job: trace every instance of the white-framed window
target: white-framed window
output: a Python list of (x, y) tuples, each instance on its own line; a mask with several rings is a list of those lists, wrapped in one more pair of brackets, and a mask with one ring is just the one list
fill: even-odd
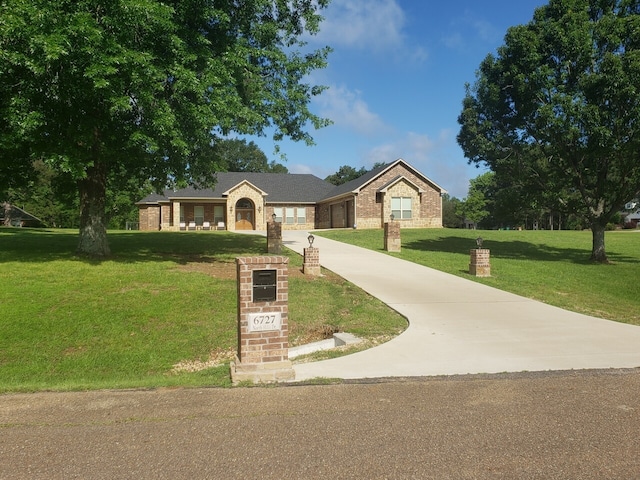
[(281, 223), (283, 218), (283, 208), (281, 207), (274, 207), (274, 212), (276, 215), (275, 221)]
[(204, 207), (202, 206), (194, 206), (194, 218), (196, 225), (202, 225), (204, 221)]
[(214, 208), (214, 225), (216, 225), (220, 222), (224, 222), (224, 206), (222, 205), (215, 205)]
[(287, 206), (286, 211), (286, 223), (289, 224), (294, 224), (295, 222), (295, 209)]
[(306, 208), (304, 207), (298, 207), (297, 210), (297, 223), (300, 224), (305, 224), (306, 222)]
[(392, 213), (395, 219), (412, 219), (412, 197), (391, 197), (391, 207)]

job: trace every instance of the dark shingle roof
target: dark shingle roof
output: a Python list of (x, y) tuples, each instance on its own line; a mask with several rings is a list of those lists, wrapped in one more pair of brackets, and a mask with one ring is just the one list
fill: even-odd
[(335, 188), (335, 186), (311, 174), (290, 174), (243, 172), (219, 172), (217, 176), (217, 183), (213, 189), (198, 189), (191, 187), (175, 191), (171, 190), (165, 190), (164, 195), (152, 194), (139, 201), (137, 204), (156, 203), (174, 198), (213, 199), (225, 199), (225, 192), (239, 184), (246, 181), (268, 194), (266, 199), (270, 203), (314, 203), (325, 196), (331, 190)]
[[(270, 203), (315, 203), (337, 197), (360, 189), (386, 170), (401, 162), (409, 168), (414, 169), (401, 159), (397, 160), (372, 170), (357, 178), (344, 184), (336, 186), (311, 174), (289, 174), (245, 172), (221, 172), (217, 174), (217, 183), (213, 189), (197, 189), (190, 187), (176, 191), (166, 190), (163, 195), (153, 194), (136, 203), (143, 204), (166, 202), (172, 198), (179, 199), (224, 199), (226, 192), (246, 180), (267, 194), (266, 201)], [(422, 175), (417, 170), (417, 174)]]

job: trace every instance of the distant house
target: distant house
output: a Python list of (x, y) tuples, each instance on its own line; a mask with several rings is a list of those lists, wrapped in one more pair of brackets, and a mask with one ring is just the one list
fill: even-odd
[(0, 208), (0, 226), (5, 225), (7, 222), (10, 226), (17, 227), (43, 227), (44, 223), (40, 219), (18, 207), (4, 203)]
[(266, 223), (274, 217), (286, 229), (367, 228), (382, 228), (392, 215), (405, 228), (442, 228), (442, 196), (445, 190), (401, 158), (390, 164), (377, 168), (350, 182), (336, 186), (313, 175), (240, 172), (222, 172), (217, 174), (217, 182), (214, 189), (199, 189), (189, 188), (149, 195), (138, 202), (140, 230), (192, 230), (224, 228), (230, 230), (266, 230)]

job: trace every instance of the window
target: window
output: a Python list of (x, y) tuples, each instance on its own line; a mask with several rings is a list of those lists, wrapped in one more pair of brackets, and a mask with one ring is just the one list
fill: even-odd
[(275, 221), (278, 222), (282, 222), (283, 214), (283, 208), (281, 207), (275, 207), (274, 210), (274, 212), (276, 215)]
[(180, 222), (183, 223), (185, 222), (185, 210), (184, 205), (180, 205)]
[(194, 206), (194, 218), (196, 225), (202, 225), (204, 221), (204, 207), (202, 206)]
[(392, 213), (395, 219), (412, 219), (412, 197), (392, 197), (391, 202), (391, 207)]
[(293, 208), (286, 208), (286, 223), (289, 224), (294, 224), (295, 222), (295, 209)]
[(300, 224), (305, 224), (306, 222), (306, 208), (304, 207), (298, 207), (297, 210), (297, 223)]
[(224, 206), (222, 205), (215, 205), (214, 208), (214, 224), (216, 225), (220, 222), (224, 222)]

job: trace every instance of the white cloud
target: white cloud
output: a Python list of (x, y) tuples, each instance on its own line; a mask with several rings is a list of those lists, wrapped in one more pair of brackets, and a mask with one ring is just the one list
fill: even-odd
[(332, 86), (315, 101), (320, 105), (320, 115), (332, 120), (336, 126), (344, 127), (366, 135), (372, 135), (386, 128), (384, 123), (378, 115), (370, 111), (368, 105), (362, 98), (361, 92), (357, 91), (352, 91), (343, 86)]
[(286, 165), (288, 169), (289, 173), (298, 174), (315, 174), (315, 169), (314, 169), (308, 165), (301, 164), (297, 163), (298, 164)]
[(428, 56), (427, 50), (422, 47), (408, 45), (405, 31), (406, 21), (406, 14), (396, 0), (333, 0), (323, 14), (325, 18), (321, 24), (319, 34), (307, 40), (329, 45), (335, 48), (341, 47), (377, 53), (393, 53), (396, 61), (410, 61), (414, 63), (423, 63)]
[(334, 0), (325, 12), (325, 19), (321, 25), (320, 32), (317, 38), (331, 45), (338, 45), (356, 48), (365, 48), (377, 50), (385, 50), (401, 46), (404, 41), (402, 31), (405, 21), (405, 14), (395, 0)]

